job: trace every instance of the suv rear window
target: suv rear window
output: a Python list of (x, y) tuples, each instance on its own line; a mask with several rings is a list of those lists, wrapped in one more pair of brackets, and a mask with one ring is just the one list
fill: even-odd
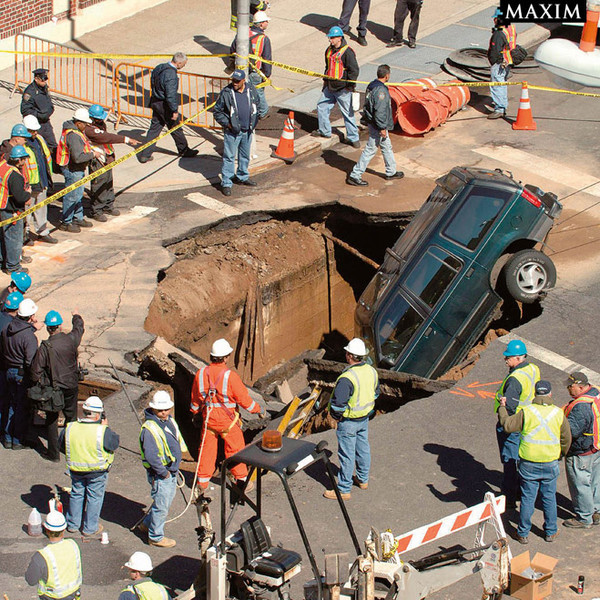
[(508, 191), (479, 186), (475, 186), (465, 199), (460, 208), (444, 231), (445, 236), (470, 250), (474, 250), (478, 245), (492, 226), (496, 218), (506, 204), (514, 194)]
[(405, 287), (432, 309), (451, 284), (462, 265), (461, 261), (436, 246), (431, 246), (414, 267), (405, 281)]
[(399, 356), (414, 334), (423, 322), (424, 318), (412, 307), (406, 299), (398, 293), (389, 307), (386, 319), (381, 326), (379, 338), (381, 339), (381, 351), (382, 359), (390, 365), (395, 364)]

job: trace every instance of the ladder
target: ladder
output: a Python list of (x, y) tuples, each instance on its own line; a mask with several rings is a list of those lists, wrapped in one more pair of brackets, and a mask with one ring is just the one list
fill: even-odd
[(299, 437), (303, 427), (312, 413), (313, 408), (321, 393), (321, 387), (316, 385), (311, 392), (306, 398), (302, 399), (297, 396), (290, 402), (282, 418), (277, 427), (277, 431), (281, 432), (282, 436), (296, 439)]

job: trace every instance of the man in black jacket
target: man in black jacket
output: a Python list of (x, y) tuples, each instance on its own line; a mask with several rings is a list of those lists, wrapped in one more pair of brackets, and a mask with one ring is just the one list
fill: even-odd
[(26, 391), (29, 386), (30, 375), (29, 371), (38, 347), (37, 339), (35, 335), (37, 320), (35, 315), (38, 309), (34, 301), (27, 298), (20, 303), (16, 317), (5, 329), (0, 336), (0, 350), (4, 358), (9, 402), (8, 420), (5, 437), (6, 441), (11, 442), (13, 450), (19, 450), (24, 448), (23, 443), (27, 434), (29, 410)]
[[(177, 71), (185, 67), (188, 59), (184, 53), (176, 52), (169, 63), (162, 63), (153, 69), (151, 77), (151, 96), (149, 105), (153, 114), (146, 141), (146, 143), (158, 137), (165, 126), (170, 129), (176, 125), (180, 118), (179, 111), (179, 82)], [(179, 156), (188, 158), (198, 155), (198, 150), (190, 149), (184, 134), (180, 128), (171, 134), (175, 142)], [(138, 159), (142, 164), (153, 159), (151, 155), (155, 146), (150, 146), (138, 155)]]
[(48, 88), (48, 69), (40, 68), (33, 71), (34, 77), (34, 81), (26, 87), (23, 93), (20, 110), (23, 116), (34, 115), (38, 120), (41, 126), (39, 132), (47, 143), (54, 158), (57, 146), (57, 143), (50, 119), (55, 109)]
[(352, 94), (356, 85), (347, 81), (356, 81), (359, 74), (359, 69), (355, 53), (348, 45), (339, 26), (332, 26), (328, 33), (330, 44), (325, 53), (325, 78), (321, 97), (317, 104), (318, 119), (319, 129), (311, 134), (316, 137), (331, 138), (332, 133), (330, 121), (330, 113), (336, 103), (344, 119), (346, 131), (346, 143), (356, 148), (360, 147), (358, 129), (354, 119), (354, 111), (352, 105)]
[[(40, 345), (31, 366), (31, 383), (38, 382), (44, 372), (54, 386), (62, 389), (65, 402), (63, 412), (66, 423), (76, 421), (77, 411), (78, 371), (78, 350), (84, 331), (84, 321), (75, 309), (72, 314), (72, 329), (68, 334), (62, 331), (63, 318), (56, 310), (50, 310), (45, 317), (44, 322), (50, 337)], [(43, 456), (48, 460), (57, 462), (59, 458), (57, 413), (46, 412), (46, 418), (48, 449)]]
[(389, 133), (394, 127), (390, 95), (386, 85), (389, 80), (391, 71), (389, 65), (383, 64), (377, 68), (377, 79), (371, 82), (367, 88), (362, 121), (369, 127), (369, 139), (358, 161), (345, 181), (350, 185), (359, 186), (367, 186), (368, 182), (362, 180), (362, 176), (366, 170), (370, 162), (375, 155), (379, 146), (381, 150), (386, 170), (386, 180), (402, 179), (404, 173), (396, 170), (396, 163)]
[[(250, 179), (248, 170), (250, 157), (250, 150), (252, 135), (259, 118), (259, 109), (260, 99), (254, 86), (247, 80), (243, 70), (235, 70), (232, 75), (232, 83), (225, 87), (220, 94), (213, 110), (215, 120), (224, 128), (224, 145), (221, 178), (221, 188), (223, 195), (230, 196), (233, 183), (249, 186), (257, 186), (256, 182)], [(235, 164), (236, 157), (238, 163), (236, 172)]]
[(397, 0), (394, 16), (394, 29), (393, 36), (387, 46), (390, 47), (402, 46), (404, 42), (403, 36), (404, 24), (407, 17), (410, 13), (410, 23), (408, 29), (408, 39), (407, 46), (413, 50), (416, 46), (416, 36), (418, 31), (421, 7), (422, 9), (423, 0)]

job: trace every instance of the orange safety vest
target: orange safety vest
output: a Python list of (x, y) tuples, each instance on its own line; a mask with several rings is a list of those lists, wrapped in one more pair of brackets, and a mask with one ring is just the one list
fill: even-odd
[[(253, 32), (250, 28), (249, 36), (249, 40), (251, 45), (251, 53), (257, 56), (262, 56), (263, 51), (264, 47), (265, 34)], [(254, 64), (255, 68), (258, 70), (262, 67), (262, 60), (257, 60)]]
[(593, 434), (588, 434), (584, 433), (583, 435), (593, 435), (593, 446), (596, 451), (600, 450), (600, 396), (585, 395), (580, 396), (566, 405), (563, 409), (565, 413), (565, 417), (568, 417), (575, 405), (583, 402), (590, 403), (594, 415), (593, 428)]
[(13, 166), (8, 164), (3, 158), (0, 162), (0, 209), (6, 209), (9, 194), (8, 185), (8, 180), (12, 172), (20, 172), (17, 168)]
[(350, 46), (346, 45), (335, 51), (330, 45), (326, 52), (327, 68), (326, 75), (336, 79), (342, 79), (344, 71), (344, 66), (342, 60), (343, 55)]
[(91, 152), (92, 150), (91, 145), (87, 137), (82, 132), (77, 129), (68, 129), (63, 131), (57, 147), (57, 163), (61, 166), (68, 166), (70, 159), (70, 152), (66, 142), (67, 136), (68, 134), (73, 133), (80, 136), (84, 143), (84, 152)]
[(505, 36), (508, 43), (508, 48), (505, 48), (502, 52), (504, 59), (509, 65), (513, 64), (512, 55), (511, 57), (510, 51), (516, 48), (517, 43), (516, 41), (517, 37), (516, 30), (513, 24), (502, 28), (502, 30)]

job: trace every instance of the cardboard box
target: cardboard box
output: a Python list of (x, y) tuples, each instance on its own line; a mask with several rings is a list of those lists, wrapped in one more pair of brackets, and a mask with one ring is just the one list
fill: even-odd
[[(512, 559), (510, 567), (511, 578), (510, 589), (510, 596), (522, 600), (539, 600), (548, 596), (552, 593), (552, 583), (553, 571), (558, 561), (559, 560), (541, 553), (536, 553), (532, 560), (528, 550)], [(535, 571), (543, 574), (539, 579), (532, 579), (521, 574), (530, 567)]]

